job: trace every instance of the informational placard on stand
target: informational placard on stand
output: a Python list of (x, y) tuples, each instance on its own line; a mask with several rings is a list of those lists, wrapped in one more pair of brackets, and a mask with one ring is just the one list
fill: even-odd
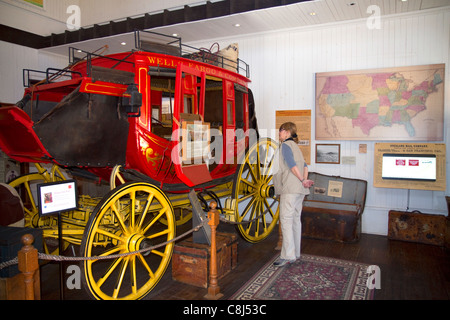
[[(77, 188), (75, 180), (65, 180), (56, 182), (41, 184), (37, 184), (39, 215), (42, 216), (58, 215), (58, 230), (59, 250), (59, 254), (63, 255), (63, 234), (61, 213), (67, 211), (75, 210), (78, 208), (77, 201)], [(60, 261), (60, 299), (64, 301), (64, 272), (63, 261)]]
[(38, 200), (39, 212), (40, 216), (44, 216), (49, 215), (56, 214), (61, 212), (73, 210), (77, 208), (77, 201), (76, 180), (65, 180), (53, 183), (37, 184), (38, 192)]
[(376, 143), (374, 150), (374, 176), (373, 180), (374, 187), (426, 190), (442, 191), (446, 191), (446, 147), (444, 143)]

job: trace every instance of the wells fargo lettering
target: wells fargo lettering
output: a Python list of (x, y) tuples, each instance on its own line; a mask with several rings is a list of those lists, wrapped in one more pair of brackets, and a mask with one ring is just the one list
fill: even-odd
[(148, 58), (150, 65), (162, 67), (172, 68), (176, 68), (178, 65), (182, 64), (199, 71), (204, 72), (209, 75), (221, 78), (238, 83), (242, 85), (246, 86), (246, 82), (241, 81), (238, 77), (229, 72), (223, 71), (220, 69), (213, 67), (209, 67), (206, 65), (199, 64), (198, 62), (192, 62), (175, 59), (151, 56), (148, 56)]

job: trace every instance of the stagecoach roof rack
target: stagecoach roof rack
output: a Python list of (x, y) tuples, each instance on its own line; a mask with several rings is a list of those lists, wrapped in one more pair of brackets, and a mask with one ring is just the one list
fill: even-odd
[(34, 85), (45, 84), (63, 81), (72, 79), (74, 74), (81, 76), (79, 72), (66, 69), (48, 68), (44, 71), (31, 69), (23, 69), (23, 87), (30, 87)]
[[(50, 83), (71, 79), (75, 73), (81, 77), (81, 72), (71, 70), (73, 66), (82, 61), (86, 61), (86, 76), (93, 76), (93, 70), (92, 59), (104, 59), (105, 64), (111, 69), (115, 69), (122, 64), (135, 64), (131, 61), (127, 60), (131, 55), (137, 51), (141, 51), (158, 53), (181, 57), (213, 65), (227, 69), (250, 78), (250, 72), (249, 65), (239, 58), (233, 59), (229, 59), (218, 52), (211, 52), (211, 49), (197, 48), (182, 43), (180, 37), (158, 33), (153, 31), (135, 30), (134, 34), (135, 40), (135, 47), (128, 55), (121, 59), (102, 54), (107, 49), (106, 45), (93, 52), (86, 51), (75, 47), (69, 47), (69, 66), (63, 69), (48, 68), (46, 71), (42, 71), (27, 69), (23, 69), (23, 83), (24, 87), (29, 87), (37, 84)], [(126, 74), (124, 78), (130, 78)]]
[(120, 65), (120, 64), (125, 63), (134, 65), (133, 61), (127, 61), (128, 56), (123, 59), (119, 59), (101, 54), (96, 52), (103, 48), (101, 48), (96, 51), (92, 52), (87, 51), (73, 47), (69, 47), (69, 66), (73, 66), (81, 61), (86, 61), (86, 68), (87, 68), (86, 72), (87, 76), (91, 76), (92, 70), (92, 62), (91, 64), (93, 58), (101, 58), (107, 60), (105, 61), (114, 62), (114, 65), (110, 68), (113, 69)]
[(213, 53), (211, 49), (197, 48), (189, 45), (183, 44), (180, 37), (158, 33), (153, 31), (135, 30), (134, 34), (135, 38), (135, 50), (166, 54), (182, 57), (206, 63), (228, 69), (245, 76), (245, 77), (250, 78), (250, 72), (249, 65), (242, 60), (236, 57), (236, 59), (230, 59), (222, 55), (218, 50)]

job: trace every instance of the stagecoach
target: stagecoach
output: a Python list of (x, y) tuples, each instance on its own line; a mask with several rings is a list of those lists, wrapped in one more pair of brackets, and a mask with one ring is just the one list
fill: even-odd
[[(255, 243), (266, 238), (277, 224), (279, 212), (272, 184), (272, 167), (277, 145), (273, 140), (258, 135), (253, 97), (249, 87), (249, 67), (244, 61), (210, 50), (193, 48), (182, 43), (179, 38), (146, 31), (135, 31), (135, 49), (122, 53), (108, 54), (69, 48), (69, 67), (62, 69), (49, 68), (45, 71), (24, 70), (24, 96), (15, 106), (0, 107), (0, 149), (14, 160), (35, 165), (35, 170), (8, 183), (23, 197), (25, 205), (25, 226), (43, 229), (44, 247), (47, 253), (58, 254), (58, 239), (63, 239), (65, 249), (70, 243), (80, 246), (80, 257), (119, 256), (111, 259), (87, 259), (82, 261), (84, 283), (90, 296), (96, 299), (141, 299), (154, 288), (163, 275), (171, 259), (177, 227), (191, 220), (192, 205), (187, 194), (193, 191), (201, 195), (202, 200), (217, 200), (222, 217), (235, 222), (238, 231), (246, 241)], [(82, 193), (79, 197), (77, 210), (61, 213), (62, 231), (59, 235), (57, 217), (39, 215), (35, 185), (60, 181), (68, 178), (108, 182), (108, 190), (101, 198)], [(121, 255), (158, 245), (157, 249), (138, 254)]]

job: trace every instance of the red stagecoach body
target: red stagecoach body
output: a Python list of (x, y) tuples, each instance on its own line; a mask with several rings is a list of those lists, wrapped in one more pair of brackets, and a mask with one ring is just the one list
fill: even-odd
[[(253, 99), (249, 89), (248, 66), (244, 64), (246, 75), (239, 74), (243, 62), (238, 59), (231, 62), (231, 69), (217, 60), (221, 58), (201, 50), (184, 56), (177, 46), (149, 43), (139, 40), (139, 50), (103, 56), (70, 48), (70, 67), (63, 70), (47, 69), (45, 80), (35, 84), (30, 78), (30, 70), (24, 71), (25, 95), (15, 106), (0, 108), (0, 148), (11, 158), (21, 162), (38, 163), (53, 163), (77, 173), (86, 172), (108, 180), (112, 169), (116, 165), (121, 165), (125, 176), (148, 180), (167, 191), (183, 191), (195, 186), (207, 187), (231, 180), (236, 170), (237, 158), (249, 145), (248, 131), (257, 127), (250, 119), (252, 112)], [(212, 152), (207, 160), (184, 162), (178, 158), (182, 152), (183, 145), (180, 136), (184, 123), (208, 124), (208, 132), (215, 132)], [(76, 54), (85, 56), (77, 61)], [(137, 38), (142, 37), (143, 32), (137, 32)], [(245, 134), (234, 134), (238, 130)]]

